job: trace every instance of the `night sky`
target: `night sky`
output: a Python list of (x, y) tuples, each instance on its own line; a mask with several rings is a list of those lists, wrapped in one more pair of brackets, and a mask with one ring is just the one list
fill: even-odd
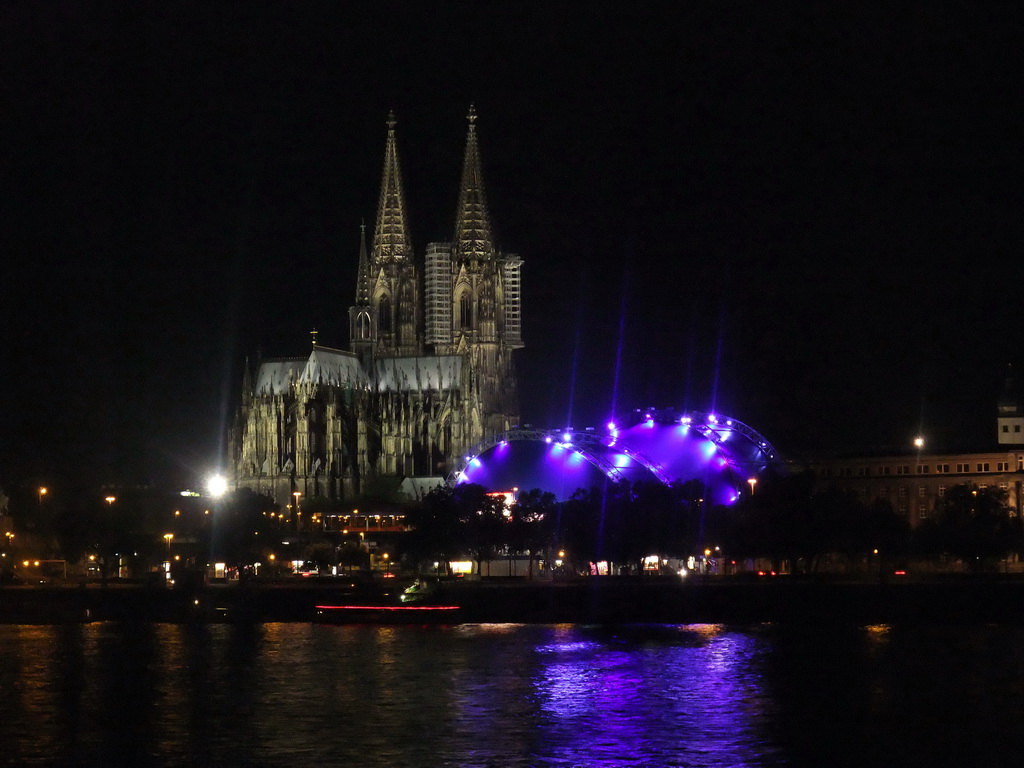
[(524, 350), (518, 353), (523, 422), (545, 427), (598, 425), (612, 412), (651, 405), (718, 409), (755, 427), (790, 455), (903, 447), (921, 430), (935, 450), (994, 442), (994, 407), (1009, 363), (1021, 365), (1022, 205), (1021, 13), (1008, 4), (837, 11), (833, 4), (531, 3), (3, 3), (0, 7), (0, 251), (2, 258), (0, 482), (193, 482), (216, 465), (239, 394), (245, 358), (307, 354), (312, 327), (326, 346), (347, 346), (347, 309), (353, 300), (360, 221), (374, 223), (388, 111), (394, 109), (414, 247), (451, 238), (469, 105), (476, 104), (485, 182), (499, 247), (524, 257)]

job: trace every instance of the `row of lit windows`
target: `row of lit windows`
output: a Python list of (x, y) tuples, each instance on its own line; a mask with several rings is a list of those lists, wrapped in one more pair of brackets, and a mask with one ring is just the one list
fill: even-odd
[[(833, 468), (829, 467), (822, 467), (820, 471), (821, 476), (826, 477), (832, 476), (834, 471), (836, 477), (846, 477), (889, 476), (893, 474), (903, 476), (912, 474), (910, 463), (894, 466), (884, 465), (876, 467), (866, 466)], [(951, 466), (955, 466), (955, 472), (959, 474), (975, 473), (984, 473), (992, 471), (990, 462), (977, 462), (973, 464), (966, 462), (953, 464), (943, 463), (938, 463), (934, 465), (935, 474), (950, 474)], [(924, 475), (931, 473), (932, 465), (928, 464), (916, 464), (913, 473)], [(995, 462), (995, 472), (1011, 472), (1011, 463), (1007, 461)], [(1024, 456), (1018, 456), (1016, 471), (1024, 471)]]
[[(899, 486), (896, 490), (896, 494), (898, 498), (907, 498), (909, 494), (908, 486)], [(882, 486), (877, 489), (878, 497), (885, 498), (890, 495), (891, 488), (888, 486)], [(919, 498), (926, 498), (928, 493), (928, 486), (917, 486), (917, 494)], [(937, 496), (944, 497), (947, 487), (946, 485), (939, 485), (937, 489)], [(870, 491), (867, 487), (860, 489), (860, 495), (866, 499), (870, 497)], [(1007, 482), (1002, 482), (997, 485), (1002, 491), (1008, 491), (1009, 487)], [(987, 484), (980, 484), (977, 488), (982, 489), (988, 488)]]

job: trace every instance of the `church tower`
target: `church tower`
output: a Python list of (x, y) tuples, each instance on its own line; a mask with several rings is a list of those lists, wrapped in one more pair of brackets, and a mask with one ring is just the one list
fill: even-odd
[(356, 292), (356, 303), (350, 310), (350, 337), (353, 351), (362, 357), (407, 356), (419, 354), (423, 347), (420, 326), (419, 274), (414, 260), (399, 162), (395, 132), (396, 121), (392, 112), (387, 121), (388, 130), (377, 217), (371, 251), (366, 254), (365, 229), (361, 243)]
[(518, 402), (511, 350), (523, 347), (521, 335), (520, 259), (513, 254), (500, 254), (496, 247), (484, 186), (476, 128), (477, 114), (471, 105), (468, 117), (469, 124), (456, 215), (453, 241), (449, 244), (432, 243), (427, 249), (425, 278), (427, 343), (433, 345), (436, 354), (462, 354), (468, 356), (478, 379), (483, 409), (480, 417), (484, 434), (492, 434), (509, 429), (518, 423)]
[(372, 319), (373, 308), (370, 301), (371, 287), (366, 239), (366, 227), (364, 222), (360, 227), (360, 241), (355, 304), (349, 308), (349, 336), (352, 350), (363, 360), (372, 358), (375, 336), (374, 330), (375, 324)]
[(519, 423), (517, 389), (512, 354), (521, 342), (519, 278), (522, 260), (497, 250), (485, 194), (476, 131), (476, 112), (471, 110), (452, 241), (427, 246), (422, 284), (410, 237), (393, 115), (389, 115), (377, 215), (371, 238), (364, 223), (361, 228), (355, 298), (348, 312), (350, 350), (332, 349), (313, 341), (311, 350), (293, 356), (260, 360), (253, 377), (247, 371), (231, 448), (236, 485), (271, 494), (282, 506), (293, 503), (296, 492), (305, 500), (324, 496), (333, 504), (359, 496), (371, 478), (444, 477), (469, 448)]
[(1003, 445), (1019, 445), (1024, 444), (1024, 410), (1022, 410), (1011, 366), (1008, 370), (1003, 390), (997, 405), (997, 424), (998, 444)]

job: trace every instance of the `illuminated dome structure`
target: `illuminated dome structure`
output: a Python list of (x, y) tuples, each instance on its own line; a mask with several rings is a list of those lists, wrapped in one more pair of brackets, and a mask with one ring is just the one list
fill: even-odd
[(637, 410), (627, 423), (609, 422), (604, 430), (512, 430), (478, 446), (462, 458), (449, 478), (449, 484), (476, 483), (494, 491), (541, 489), (552, 492), (559, 499), (569, 498), (577, 489), (599, 486), (608, 478), (614, 481), (656, 480), (667, 484), (697, 480), (705, 485), (710, 503), (731, 505), (744, 492), (752, 492), (760, 474), (779, 461), (776, 451), (764, 437), (738, 420), (711, 413), (677, 411), (670, 409)]

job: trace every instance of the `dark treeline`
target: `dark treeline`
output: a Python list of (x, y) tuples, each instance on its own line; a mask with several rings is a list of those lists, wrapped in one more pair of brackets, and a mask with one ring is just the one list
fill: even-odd
[(510, 509), (480, 486), (470, 485), (436, 489), (407, 516), (413, 528), (406, 543), (406, 555), (413, 560), (442, 562), (467, 558), (482, 561), (509, 554), (538, 555), (551, 562), (559, 551), (574, 570), (584, 571), (590, 562), (605, 561), (642, 573), (644, 558), (651, 555), (669, 558), (701, 557), (706, 550), (728, 564), (761, 559), (798, 573), (818, 573), (838, 563), (873, 563), (880, 571), (909, 560), (959, 561), (969, 570), (992, 570), (1001, 558), (1022, 548), (1020, 518), (1007, 506), (1005, 490), (966, 484), (950, 487), (935, 509), (913, 529), (886, 499), (865, 503), (852, 493), (821, 485), (810, 472), (764, 477), (753, 492), (731, 507), (706, 504), (704, 486), (697, 481), (667, 485), (655, 482), (618, 483), (576, 492), (570, 499), (558, 503), (552, 494), (536, 489), (520, 495)]
[[(667, 485), (656, 482), (608, 483), (603, 487), (579, 490), (564, 502), (538, 488), (520, 494), (511, 507), (479, 485), (440, 486), (417, 503), (382, 502), (381, 510), (405, 515), (406, 532), (396, 532), (376, 544), (378, 557), (386, 551), (397, 569), (431, 569), (433, 564), (468, 559), (481, 563), (506, 556), (528, 557), (531, 576), (536, 563), (561, 561), (568, 572), (589, 572), (591, 563), (606, 561), (620, 570), (643, 573), (645, 557), (700, 561), (707, 551), (717, 562), (716, 572), (739, 572), (755, 561), (781, 572), (820, 573), (833, 569), (884, 571), (914, 561), (974, 571), (994, 570), (1007, 555), (1024, 550), (1021, 522), (1002, 489), (964, 484), (949, 487), (937, 505), (913, 530), (887, 500), (863, 501), (857, 495), (822, 484), (810, 473), (762, 477), (752, 492), (730, 507), (708, 504), (703, 484), (697, 481)], [(122, 489), (116, 497), (57, 498), (27, 493), (10, 501), (0, 522), (0, 571), (11, 569), (20, 557), (57, 557), (71, 563), (89, 560), (106, 576), (127, 556), (140, 571), (172, 554), (199, 566), (215, 558), (240, 568), (258, 561), (309, 560), (321, 568), (364, 569), (371, 566), (370, 550), (357, 531), (330, 530), (319, 520), (335, 511), (328, 499), (310, 499), (303, 504), (304, 515), (285, 517), (270, 499), (241, 489), (216, 502), (199, 498), (147, 498)]]

